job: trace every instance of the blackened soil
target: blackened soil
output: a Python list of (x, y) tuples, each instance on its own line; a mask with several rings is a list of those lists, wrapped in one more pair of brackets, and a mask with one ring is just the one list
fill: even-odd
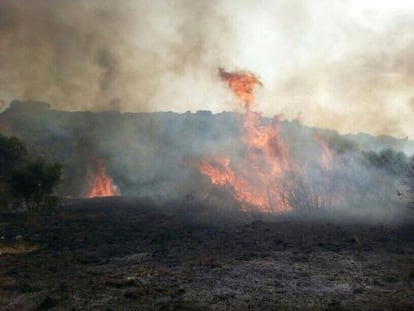
[(0, 224), (0, 310), (411, 310), (414, 306), (414, 228), (413, 224), (393, 225), (338, 224), (331, 221), (301, 220), (297, 218), (266, 218), (253, 221), (254, 216), (222, 211), (191, 202), (157, 204), (149, 201), (129, 198), (108, 198), (104, 199), (70, 201), (50, 215), (36, 217), (18, 214), (1, 215)]

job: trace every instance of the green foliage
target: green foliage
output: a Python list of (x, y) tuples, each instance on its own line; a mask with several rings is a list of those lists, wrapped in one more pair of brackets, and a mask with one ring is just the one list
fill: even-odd
[(61, 179), (62, 171), (62, 166), (59, 164), (48, 164), (42, 160), (36, 160), (28, 163), (13, 173), (11, 180), (11, 187), (15, 197), (23, 201), (29, 210), (38, 211), (41, 206), (46, 202), (47, 197), (51, 195)]

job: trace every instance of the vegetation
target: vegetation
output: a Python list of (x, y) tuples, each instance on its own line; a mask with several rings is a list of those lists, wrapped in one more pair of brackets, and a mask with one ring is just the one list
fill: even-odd
[(4, 207), (9, 206), (13, 199), (12, 194), (12, 190), (10, 186), (10, 182), (13, 172), (17, 169), (20, 164), (26, 160), (27, 156), (27, 151), (25, 145), (21, 141), (14, 137), (7, 137), (0, 135), (0, 207)]
[(25, 207), (29, 210), (37, 212), (41, 207), (50, 203), (50, 197), (53, 193), (61, 178), (62, 172), (62, 166), (56, 163), (50, 164), (42, 159), (33, 160), (29, 155), (25, 146), (22, 141), (15, 137), (7, 137), (0, 134), (0, 207), (4, 208), (17, 207)]
[(326, 198), (324, 198), (321, 192), (316, 189), (316, 184), (311, 182), (303, 173), (296, 171), (289, 171), (282, 177), (277, 179), (275, 185), (275, 192), (279, 195), (281, 202), (285, 209), (292, 208), (297, 211), (314, 210), (326, 207)]
[[(5, 160), (0, 159), (0, 176), (8, 175), (17, 168), (23, 170), (23, 163), (27, 163), (29, 155), (41, 156), (51, 161), (58, 161), (64, 165), (63, 179), (58, 190), (60, 195), (78, 197), (84, 193), (88, 170), (92, 167), (93, 156), (103, 158), (113, 180), (122, 190), (123, 195), (158, 195), (162, 193), (178, 198), (189, 192), (204, 191), (191, 163), (206, 153), (217, 154), (227, 152), (231, 138), (231, 158), (243, 157), (245, 152), (241, 130), (240, 116), (232, 113), (211, 114), (207, 113), (150, 113), (122, 114), (111, 112), (67, 112), (50, 110), (41, 107), (34, 113), (35, 105), (15, 103), (12, 108), (0, 114), (0, 124), (6, 133), (17, 136), (25, 142), (28, 152), (14, 152), (22, 155), (24, 159), (12, 155)], [(273, 191), (280, 191), (284, 199), (290, 198), (286, 204), (301, 209), (317, 208), (336, 204), (344, 198), (354, 206), (393, 204), (403, 198), (399, 193), (406, 195), (406, 186), (402, 187), (401, 180), (407, 171), (408, 157), (398, 150), (414, 150), (414, 142), (389, 138), (373, 137), (365, 134), (351, 135), (340, 135), (333, 131), (317, 129), (325, 140), (332, 154), (332, 168), (326, 171), (319, 168), (321, 147), (313, 138), (314, 129), (282, 120), (280, 127), (281, 136), (294, 162), (306, 165), (305, 172), (287, 176), (285, 180), (276, 180)], [(0, 200), (6, 199), (11, 190), (6, 188), (11, 184), (0, 183)], [(20, 195), (21, 204), (26, 204)], [(14, 165), (10, 159), (15, 159)]]
[(48, 164), (42, 160), (35, 160), (27, 163), (20, 169), (13, 173), (11, 180), (11, 187), (15, 198), (23, 202), (28, 209), (34, 211), (39, 211), (40, 207), (47, 202), (47, 198), (53, 193), (54, 189), (60, 180), (62, 167), (60, 164)]
[(403, 178), (403, 183), (407, 188), (408, 195), (412, 201), (413, 205), (414, 203), (414, 156), (412, 157), (411, 157), (407, 167), (407, 169)]
[(24, 144), (20, 140), (15, 137), (7, 137), (0, 134), (0, 182), (7, 182), (16, 168), (24, 161), (26, 160), (28, 153), (26, 148)]
[(380, 151), (379, 153), (373, 151), (363, 152), (363, 155), (368, 163), (367, 164), (372, 167), (383, 169), (388, 173), (395, 176), (402, 176), (406, 170), (408, 165), (408, 162), (406, 154), (402, 152), (397, 152), (389, 148)]

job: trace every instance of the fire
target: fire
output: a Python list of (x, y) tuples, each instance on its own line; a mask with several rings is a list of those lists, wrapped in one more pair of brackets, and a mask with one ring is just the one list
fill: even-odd
[(247, 179), (243, 178), (240, 176), (236, 176), (230, 164), (230, 159), (223, 157), (205, 157), (200, 162), (199, 166), (200, 172), (208, 176), (209, 176), (211, 183), (218, 186), (228, 187), (236, 199), (241, 202), (248, 203), (249, 205), (260, 206), (267, 206), (267, 199), (260, 189), (250, 184)]
[(229, 158), (221, 157), (214, 157), (204, 158), (200, 161), (199, 168), (200, 172), (208, 176), (213, 185), (229, 188), (235, 199), (249, 206), (254, 206), (263, 211), (271, 212), (289, 209), (289, 207), (277, 192), (275, 182), (290, 166), (290, 161), (287, 152), (280, 139), (279, 134), (278, 118), (276, 116), (269, 125), (264, 125), (261, 114), (253, 110), (255, 103), (253, 92), (255, 87), (262, 84), (254, 74), (247, 72), (240, 72), (230, 73), (219, 67), (219, 75), (236, 95), (240, 102), (244, 105), (245, 111), (243, 123), (243, 142), (246, 147), (247, 155), (244, 159), (232, 162)]
[(332, 166), (333, 155), (325, 138), (321, 136), (318, 132), (314, 132), (313, 137), (315, 141), (319, 143), (320, 146), (322, 151), (320, 160), (320, 164), (322, 168), (326, 170), (330, 170)]
[(100, 159), (95, 159), (96, 170), (96, 174), (89, 190), (86, 194), (86, 198), (102, 197), (113, 196), (119, 196), (120, 192), (117, 186), (113, 182), (111, 178), (107, 176), (106, 172), (106, 168), (104, 162)]
[(259, 171), (269, 171), (274, 175), (279, 175), (288, 168), (289, 163), (287, 153), (285, 148), (281, 143), (279, 135), (278, 118), (274, 117), (271, 124), (266, 126), (262, 125), (262, 119), (261, 114), (247, 110), (244, 119), (244, 133), (245, 131), (244, 141), (249, 150), (248, 156), (252, 165)]
[(219, 68), (219, 75), (221, 79), (227, 82), (230, 88), (236, 95), (240, 101), (244, 104), (246, 109), (251, 110), (255, 107), (255, 102), (253, 92), (256, 85), (262, 86), (261, 81), (252, 73), (243, 71), (230, 73), (231, 72), (226, 72), (223, 68)]

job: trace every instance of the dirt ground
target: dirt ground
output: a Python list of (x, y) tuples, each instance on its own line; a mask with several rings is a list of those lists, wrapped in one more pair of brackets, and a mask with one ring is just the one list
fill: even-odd
[(148, 200), (128, 198), (107, 198), (90, 200), (73, 200), (56, 210), (51, 215), (32, 217), (21, 214), (2, 214), (0, 221), (0, 310), (252, 310), (414, 310), (414, 224), (409, 222), (398, 225), (336, 223), (325, 220), (306, 220), (296, 217), (271, 217), (225, 212), (192, 202), (156, 204)]

